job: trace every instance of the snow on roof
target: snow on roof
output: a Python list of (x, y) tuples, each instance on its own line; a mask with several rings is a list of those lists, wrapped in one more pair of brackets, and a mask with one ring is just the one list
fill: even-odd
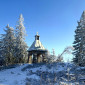
[(46, 51), (46, 50), (42, 44), (39, 39), (40, 36), (38, 35), (38, 31), (37, 34), (35, 36), (35, 40), (31, 46), (28, 51), (38, 50), (39, 51)]
[(46, 50), (40, 41), (41, 40), (35, 40), (31, 46), (28, 51), (37, 50), (44, 50), (42, 51)]

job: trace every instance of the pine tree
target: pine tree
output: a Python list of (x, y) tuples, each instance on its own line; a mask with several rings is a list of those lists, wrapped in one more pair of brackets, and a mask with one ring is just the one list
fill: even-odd
[(0, 35), (0, 65), (3, 65), (3, 58), (2, 53), (3, 51), (2, 48), (3, 50), (2, 45), (3, 47), (2, 39), (2, 35)]
[(56, 50), (52, 49), (52, 53), (51, 55), (49, 51), (47, 51), (46, 56), (46, 60), (48, 63), (55, 62), (57, 58), (56, 54), (55, 56), (55, 51)]
[(73, 44), (75, 45), (73, 45), (74, 49), (74, 52), (73, 53), (75, 57), (73, 58), (73, 62), (77, 64), (78, 65), (84, 66), (85, 64), (85, 11), (84, 11), (81, 17), (79, 22), (78, 23), (77, 29), (75, 31), (75, 40)]
[(28, 57), (26, 56), (28, 56), (27, 53), (28, 55), (27, 48), (27, 44), (25, 43), (25, 39), (26, 33), (25, 28), (23, 23), (24, 19), (22, 15), (22, 13), (19, 18), (19, 21), (17, 22), (15, 34), (16, 34), (16, 55), (17, 61), (15, 62), (22, 63), (26, 62), (26, 61)]
[(2, 39), (0, 34), (0, 58), (1, 60), (2, 52)]
[(56, 50), (52, 49), (52, 55), (51, 56), (52, 62), (55, 62), (57, 57), (56, 58), (55, 51)]
[(8, 24), (6, 27), (8, 29), (3, 30), (7, 33), (6, 34), (2, 34), (2, 44), (3, 42), (2, 47), (2, 55), (4, 58), (6, 65), (10, 64), (14, 64), (15, 58), (15, 41), (14, 30), (11, 26), (10, 28)]

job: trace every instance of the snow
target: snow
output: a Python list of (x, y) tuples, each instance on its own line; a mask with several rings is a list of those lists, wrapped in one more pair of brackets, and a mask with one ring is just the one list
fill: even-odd
[[(58, 78), (60, 77), (61, 73), (58, 72), (61, 72), (65, 74), (68, 74), (66, 73), (67, 69), (67, 62), (66, 64), (62, 63), (57, 63), (57, 66), (54, 62), (54, 64), (49, 65), (51, 64), (48, 64), (44, 65), (46, 64), (38, 65), (28, 64), (24, 64), (20, 65), (15, 68), (1, 70), (0, 73), (0, 85), (26, 85), (27, 80), (28, 81), (30, 81), (32, 82), (30, 83), (34, 83), (32, 81), (34, 81), (36, 80), (36, 82), (40, 82), (41, 76), (41, 74), (44, 72), (46, 72), (50, 73), (50, 74), (52, 78), (52, 74), (55, 73), (56, 73)], [(66, 76), (64, 75), (62, 76), (61, 75), (61, 79), (63, 80), (57, 80), (60, 81), (61, 85), (64, 84), (62, 85), (69, 83), (67, 81), (69, 80), (64, 77), (63, 76)], [(85, 69), (85, 67), (76, 67), (76, 70), (81, 69)], [(81, 75), (83, 76), (80, 76), (80, 79), (83, 79), (81, 78), (85, 79), (85, 76)], [(71, 81), (69, 85), (76, 85), (72, 82)], [(73, 69), (72, 64), (69, 65), (71, 69), (72, 67)], [(73, 76), (75, 75), (71, 73), (71, 74), (68, 75)], [(45, 77), (46, 74), (43, 74), (45, 75), (41, 77)], [(24, 71), (21, 70), (24, 69)], [(43, 83), (45, 81), (44, 79)], [(55, 85), (57, 84), (56, 82)], [(77, 81), (76, 83), (78, 83)]]
[[(18, 83), (18, 85), (24, 85), (25, 82), (24, 81), (26, 77), (26, 73), (25, 75), (21, 70), (21, 68), (23, 68), (22, 64), (21, 66), (11, 69), (2, 70), (0, 73), (0, 84), (4, 84), (5, 85), (5, 84), (8, 85), (13, 85), (14, 82), (14, 84), (15, 85), (15, 83)], [(25, 64), (25, 66), (26, 66), (26, 65)], [(20, 81), (20, 82), (19, 83), (19, 81)], [(3, 83), (3, 82), (4, 82), (5, 83)], [(2, 83), (1, 83), (1, 82), (2, 82)]]
[(32, 75), (30, 75), (29, 78), (38, 79), (40, 79), (40, 77), (34, 74)]
[(41, 40), (39, 40), (36, 38), (40, 36), (37, 34), (35, 39), (32, 45), (30, 46), (29, 51), (35, 50), (39, 50), (46, 51), (46, 50), (40, 41)]
[(42, 44), (41, 44), (40, 40), (35, 40), (29, 49), (29, 51), (34, 50), (46, 50)]
[(36, 72), (38, 70), (42, 71), (46, 71), (46, 66), (41, 66), (43, 67), (37, 67), (29, 70), (32, 70), (32, 72)]

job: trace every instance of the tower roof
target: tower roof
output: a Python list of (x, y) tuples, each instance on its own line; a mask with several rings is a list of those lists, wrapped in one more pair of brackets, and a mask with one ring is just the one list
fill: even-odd
[(42, 44), (39, 39), (40, 35), (39, 37), (38, 32), (36, 36), (35, 34), (35, 39), (33, 43), (30, 47), (28, 51), (35, 51), (33, 50), (38, 51), (46, 51), (46, 50)]

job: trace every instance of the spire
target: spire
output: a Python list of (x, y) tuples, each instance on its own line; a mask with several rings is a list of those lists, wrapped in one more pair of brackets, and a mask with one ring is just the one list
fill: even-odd
[(37, 34), (35, 36), (35, 40), (39, 40), (40, 35), (39, 37), (38, 33), (37, 31)]

